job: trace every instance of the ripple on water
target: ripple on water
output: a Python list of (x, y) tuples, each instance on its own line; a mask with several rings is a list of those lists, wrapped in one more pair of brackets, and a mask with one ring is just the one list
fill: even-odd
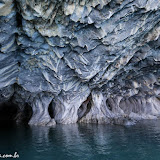
[(55, 127), (41, 127), (17, 126), (5, 128), (6, 129), (1, 128), (0, 137), (0, 149), (1, 153), (14, 153), (16, 150), (19, 154), (21, 159), (26, 160), (30, 159), (37, 160), (98, 160), (160, 160), (160, 120), (153, 120), (151, 121), (144, 121), (137, 124), (133, 126), (115, 126), (107, 125), (85, 124), (59, 125)]

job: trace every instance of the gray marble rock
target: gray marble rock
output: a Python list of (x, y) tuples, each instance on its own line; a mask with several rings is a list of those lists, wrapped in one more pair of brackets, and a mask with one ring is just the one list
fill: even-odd
[(49, 0), (43, 1), (29, 0), (0, 0), (0, 103), (11, 101), (19, 107), (19, 115), (24, 112), (26, 104), (32, 108), (32, 116), (29, 122), (30, 125), (46, 125), (50, 126), (60, 122), (65, 124), (78, 122), (83, 123), (108, 123), (129, 125), (138, 120), (145, 119), (156, 119), (160, 117), (160, 14), (160, 0), (69, 0)]

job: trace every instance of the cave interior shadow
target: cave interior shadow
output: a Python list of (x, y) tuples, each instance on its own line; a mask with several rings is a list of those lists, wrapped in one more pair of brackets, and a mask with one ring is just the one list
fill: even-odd
[(20, 109), (19, 106), (10, 101), (7, 102), (1, 103), (0, 104), (0, 124), (1, 128), (3, 126), (13, 126), (19, 124), (23, 125), (27, 125), (32, 115), (32, 109), (27, 103), (23, 110)]

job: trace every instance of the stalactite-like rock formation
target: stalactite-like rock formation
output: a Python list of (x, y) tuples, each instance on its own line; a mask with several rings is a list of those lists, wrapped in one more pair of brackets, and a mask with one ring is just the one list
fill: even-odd
[(130, 124), (134, 120), (159, 118), (160, 112), (160, 35), (160, 0), (53, 0), (15, 0), (0, 0), (0, 104), (11, 102), (18, 106), (18, 113), (15, 119), (18, 122), (22, 120), (27, 106), (32, 107), (32, 115), (29, 124), (34, 125), (55, 125), (55, 123), (62, 123), (66, 124), (79, 122), (84, 123), (101, 123)]

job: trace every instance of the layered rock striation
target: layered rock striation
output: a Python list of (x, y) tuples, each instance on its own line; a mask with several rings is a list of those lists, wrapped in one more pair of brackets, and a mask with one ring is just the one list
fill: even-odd
[(22, 121), (26, 110), (26, 105), (32, 107), (32, 114), (28, 124), (33, 125), (55, 125), (55, 123), (61, 123), (65, 124), (78, 122), (85, 123), (102, 123), (129, 124), (134, 120), (159, 118), (160, 112), (160, 18), (160, 0), (53, 0), (15, 0), (0, 0), (0, 103), (15, 103), (18, 107), (17, 115), (15, 118), (17, 122)]

